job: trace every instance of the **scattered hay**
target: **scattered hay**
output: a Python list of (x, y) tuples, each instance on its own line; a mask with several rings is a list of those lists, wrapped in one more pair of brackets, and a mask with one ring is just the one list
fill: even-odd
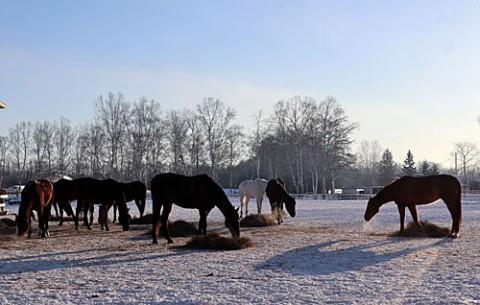
[(241, 227), (261, 227), (268, 226), (277, 225), (277, 221), (274, 218), (272, 214), (251, 214), (241, 219), (240, 224)]
[(16, 224), (14, 219), (8, 218), (4, 217), (6, 218), (0, 218), (0, 234), (12, 234), (16, 233)]
[(236, 239), (223, 237), (218, 234), (212, 234), (210, 235), (202, 236), (198, 236), (192, 237), (190, 241), (184, 246), (185, 248), (198, 249), (221, 250), (237, 250), (246, 248), (253, 247), (253, 243), (251, 242), (250, 238), (244, 237)]
[[(197, 234), (197, 227), (193, 224), (183, 220), (178, 220), (173, 222), (168, 221), (168, 225), (169, 231), (171, 237), (187, 237), (192, 236)], [(151, 213), (140, 218), (135, 218), (131, 220), (131, 224), (153, 224), (152, 218), (153, 220)], [(152, 230), (150, 230), (144, 235), (152, 235)], [(161, 231), (160, 234), (160, 235), (164, 234)], [(163, 229), (160, 227), (160, 231)]]
[(445, 227), (441, 227), (427, 221), (419, 221), (422, 225), (421, 227), (413, 222), (409, 222), (406, 227), (402, 233), (398, 232), (393, 233), (391, 236), (398, 237), (423, 237), (442, 238), (450, 236), (450, 229)]

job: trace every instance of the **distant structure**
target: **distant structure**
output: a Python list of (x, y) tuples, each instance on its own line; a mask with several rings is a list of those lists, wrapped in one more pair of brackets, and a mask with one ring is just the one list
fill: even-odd
[(6, 106), (1, 100), (0, 102), (0, 109), (2, 109), (6, 107)]

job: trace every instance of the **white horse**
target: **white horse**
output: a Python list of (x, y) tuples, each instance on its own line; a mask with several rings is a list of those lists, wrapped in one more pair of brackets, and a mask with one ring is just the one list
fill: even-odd
[(248, 214), (248, 203), (251, 198), (255, 198), (257, 205), (257, 210), (258, 214), (261, 214), (262, 204), (268, 182), (267, 180), (263, 179), (257, 179), (253, 180), (246, 180), (242, 181), (239, 185), (240, 205), (241, 206), (240, 213), (240, 217), (243, 217), (243, 206), (245, 203), (245, 216), (249, 215)]

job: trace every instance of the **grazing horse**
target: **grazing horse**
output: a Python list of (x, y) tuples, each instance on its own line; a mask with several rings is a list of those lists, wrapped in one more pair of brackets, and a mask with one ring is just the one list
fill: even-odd
[(24, 236), (28, 232), (28, 237), (30, 237), (32, 232), (31, 223), (31, 215), (33, 209), (38, 213), (39, 223), (39, 227), (42, 237), (46, 237), (50, 236), (48, 229), (48, 220), (50, 216), (51, 208), (51, 202), (54, 192), (52, 183), (50, 181), (41, 179), (42, 180), (34, 180), (27, 183), (21, 193), (21, 201), (18, 212), (17, 220), (18, 236)]
[(248, 205), (250, 198), (255, 198), (257, 205), (257, 213), (261, 215), (262, 204), (266, 189), (268, 181), (264, 179), (256, 179), (254, 180), (246, 180), (242, 181), (239, 185), (240, 205), (240, 217), (243, 217), (243, 207), (245, 204), (245, 216), (249, 215), (248, 214)]
[[(121, 183), (125, 197), (126, 202), (130, 202), (130, 201), (134, 200), (136, 205), (138, 208), (140, 214), (140, 218), (142, 218), (144, 214), (146, 204), (146, 200), (147, 188), (144, 182), (138, 181), (131, 181), (133, 182)], [(114, 203), (113, 210), (114, 214), (113, 221), (116, 222), (116, 214), (117, 208)]]
[(93, 204), (101, 204), (99, 215), (99, 222), (107, 231), (109, 230), (108, 226), (107, 215), (109, 209), (114, 203), (118, 206), (119, 212), (119, 219), (124, 231), (128, 231), (131, 217), (130, 217), (122, 187), (119, 183), (112, 179), (99, 180), (87, 177), (85, 178), (79, 178), (74, 180), (77, 184), (78, 195), (77, 200), (75, 226), (78, 231), (79, 226), (78, 221), (78, 216), (82, 208), (84, 213), (84, 223), (87, 227), (88, 230), (91, 230), (91, 226), (88, 220), (88, 212)]
[(280, 178), (276, 178), (269, 181), (266, 188), (266, 194), (269, 199), (271, 206), (272, 214), (276, 219), (278, 224), (281, 224), (283, 221), (283, 204), (285, 203), (286, 209), (291, 217), (295, 217), (296, 213), (295, 209), (296, 203), (295, 199), (288, 194), (285, 187), (285, 183)]
[[(168, 243), (174, 243), (170, 236), (167, 224), (168, 218), (174, 203), (181, 207), (191, 209), (198, 209), (200, 216), (198, 234), (206, 235), (207, 223), (207, 217), (210, 211), (215, 207), (219, 209), (225, 217), (225, 225), (235, 239), (240, 237), (238, 210), (235, 209), (222, 189), (212, 178), (205, 174), (191, 177), (170, 173), (156, 175), (151, 182), (151, 187), (153, 218), (153, 229), (152, 231), (153, 243), (158, 243), (157, 238), (161, 222), (163, 234)], [(163, 207), (161, 218), (160, 217), (160, 211)]]
[(73, 211), (71, 204), (71, 201), (76, 200), (78, 196), (77, 183), (75, 180), (65, 179), (60, 179), (53, 183), (54, 192), (54, 196), (53, 200), (52, 205), (58, 204), (60, 212), (60, 221), (59, 225), (63, 225), (63, 211), (64, 211), (75, 220), (76, 216)]
[(462, 190), (461, 185), (457, 178), (449, 175), (433, 175), (435, 176), (417, 177), (404, 176), (398, 179), (384, 187), (378, 194), (369, 200), (364, 217), (368, 222), (374, 215), (378, 213), (381, 206), (387, 202), (394, 201), (397, 205), (400, 216), (400, 232), (403, 232), (405, 219), (405, 208), (408, 207), (413, 220), (416, 224), (421, 226), (417, 214), (416, 205), (429, 204), (441, 198), (447, 206), (452, 218), (452, 226), (450, 236), (455, 237), (459, 234), (461, 223), (462, 214), (461, 199)]

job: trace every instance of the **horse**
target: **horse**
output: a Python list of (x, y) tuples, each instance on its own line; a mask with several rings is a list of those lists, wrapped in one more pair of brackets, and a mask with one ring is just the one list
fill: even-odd
[(51, 208), (51, 201), (53, 197), (53, 186), (51, 182), (47, 180), (39, 179), (41, 180), (34, 180), (27, 183), (21, 193), (21, 200), (18, 212), (17, 220), (18, 236), (24, 236), (28, 232), (28, 237), (30, 237), (32, 233), (31, 222), (31, 214), (34, 209), (38, 213), (39, 227), (42, 237), (49, 237), (50, 235), (48, 228), (48, 220), (50, 216)]
[(450, 237), (457, 237), (460, 231), (462, 215), (461, 199), (462, 191), (461, 183), (454, 177), (450, 175), (432, 175), (434, 176), (416, 177), (404, 176), (394, 181), (386, 186), (375, 196), (369, 199), (364, 217), (368, 222), (374, 215), (378, 213), (381, 206), (387, 202), (394, 201), (397, 205), (400, 216), (400, 233), (404, 231), (405, 213), (405, 208), (408, 207), (413, 220), (417, 225), (421, 226), (416, 209), (416, 205), (428, 204), (440, 199), (444, 201), (451, 215), (452, 223)]
[[(207, 217), (210, 211), (215, 207), (219, 209), (225, 217), (225, 225), (235, 239), (240, 237), (238, 209), (235, 209), (222, 189), (212, 178), (205, 174), (194, 176), (185, 176), (172, 173), (165, 173), (154, 176), (151, 182), (152, 208), (153, 215), (152, 236), (154, 245), (158, 243), (157, 238), (161, 222), (163, 234), (168, 243), (173, 243), (167, 225), (168, 218), (174, 203), (182, 208), (193, 209), (198, 209), (200, 216), (199, 227), (197, 233), (206, 235), (207, 225)], [(161, 218), (160, 217), (160, 211), (163, 207)]]
[[(133, 182), (120, 183), (122, 187), (125, 197), (126, 202), (130, 202), (130, 201), (134, 200), (136, 205), (138, 208), (140, 214), (140, 218), (142, 218), (144, 214), (146, 204), (146, 200), (147, 188), (144, 182), (138, 181), (131, 181)], [(114, 214), (113, 219), (114, 223), (116, 220), (116, 214), (117, 208), (114, 204), (113, 209)]]
[(78, 196), (77, 201), (75, 225), (76, 230), (79, 230), (78, 216), (83, 207), (84, 217), (84, 223), (87, 227), (88, 230), (92, 230), (90, 222), (88, 220), (88, 212), (93, 204), (96, 203), (101, 204), (99, 214), (99, 223), (109, 232), (107, 217), (108, 210), (114, 203), (118, 206), (119, 212), (119, 219), (124, 231), (128, 231), (131, 217), (130, 217), (122, 187), (119, 183), (112, 179), (99, 180), (97, 179), (87, 177), (84, 178), (73, 179), (77, 185)]
[(291, 217), (295, 217), (296, 213), (295, 206), (296, 206), (296, 202), (294, 198), (288, 194), (285, 187), (285, 183), (280, 178), (276, 178), (271, 180), (267, 183), (266, 194), (269, 199), (271, 206), (272, 215), (276, 218), (278, 224), (281, 224), (283, 221), (283, 204), (285, 203), (286, 209)]
[(243, 207), (245, 204), (245, 216), (249, 215), (248, 214), (248, 205), (250, 198), (255, 198), (257, 205), (257, 213), (261, 215), (262, 204), (266, 189), (268, 181), (264, 179), (256, 179), (254, 180), (246, 180), (242, 181), (239, 185), (240, 205), (240, 217), (243, 217)]
[(71, 205), (71, 201), (76, 200), (78, 196), (78, 189), (76, 180), (67, 179), (63, 179), (63, 178), (53, 183), (54, 193), (54, 197), (52, 203), (53, 206), (58, 205), (60, 212), (60, 220), (59, 225), (63, 225), (63, 211), (65, 211), (68, 216), (72, 216), (74, 222), (77, 217), (74, 212)]

